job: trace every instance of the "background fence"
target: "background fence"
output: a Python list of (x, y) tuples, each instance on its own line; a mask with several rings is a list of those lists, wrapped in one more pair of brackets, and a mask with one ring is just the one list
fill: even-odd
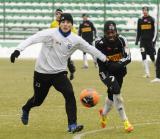
[[(159, 1), (157, 0), (100, 0), (0, 0), (0, 39), (23, 39), (32, 34), (40, 30), (45, 29), (50, 27), (50, 24), (54, 17), (54, 13), (55, 9), (60, 8), (64, 11), (72, 14), (74, 18), (74, 26), (78, 29), (79, 24), (82, 20), (81, 15), (86, 12), (89, 16), (89, 19), (94, 23), (99, 35), (101, 36), (103, 32), (103, 25), (105, 20), (112, 20), (116, 22), (119, 32), (127, 37), (130, 42), (135, 40), (136, 33), (137, 19), (141, 16), (142, 12), (142, 7), (147, 5), (150, 9), (150, 15), (154, 16), (157, 19), (159, 19)], [(159, 25), (159, 20), (157, 20), (157, 24)]]

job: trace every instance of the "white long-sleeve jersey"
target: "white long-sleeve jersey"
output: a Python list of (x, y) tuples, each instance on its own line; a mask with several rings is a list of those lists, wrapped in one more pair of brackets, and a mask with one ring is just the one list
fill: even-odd
[(37, 59), (35, 67), (35, 71), (42, 73), (53, 74), (68, 70), (67, 69), (67, 62), (68, 58), (72, 55), (72, 53), (78, 49), (79, 49), (88, 53), (96, 57), (102, 61), (104, 61), (106, 60), (106, 56), (104, 55), (98, 50), (94, 47), (90, 45), (84, 40), (79, 36), (73, 33), (72, 32), (69, 36), (65, 37), (60, 33), (58, 28), (54, 28), (56, 29), (48, 29), (41, 31), (37, 33), (25, 40), (21, 42), (18, 46), (16, 50), (22, 51), (27, 47), (33, 44), (38, 43), (42, 43), (42, 47), (39, 55)]

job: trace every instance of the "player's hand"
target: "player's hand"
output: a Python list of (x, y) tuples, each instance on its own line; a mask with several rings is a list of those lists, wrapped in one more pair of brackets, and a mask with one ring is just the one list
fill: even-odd
[(131, 55), (129, 55), (125, 58), (123, 58), (118, 61), (119, 64), (123, 67), (127, 65), (131, 62)]
[(70, 73), (70, 80), (73, 80), (74, 78), (74, 73)]
[(11, 63), (14, 63), (15, 62), (15, 58), (18, 58), (19, 54), (20, 56), (20, 51), (16, 50), (11, 54), (10, 59)]
[(123, 68), (125, 66), (125, 62), (121, 61), (116, 62), (119, 64), (119, 68)]
[(109, 59), (106, 57), (105, 65), (108, 66), (109, 64)]

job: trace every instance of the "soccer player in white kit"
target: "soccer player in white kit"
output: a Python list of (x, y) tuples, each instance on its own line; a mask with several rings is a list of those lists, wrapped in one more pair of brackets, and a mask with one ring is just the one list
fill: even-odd
[(77, 125), (77, 109), (76, 102), (72, 85), (70, 81), (67, 76), (67, 62), (68, 58), (72, 55), (72, 53), (78, 49), (82, 50), (95, 56), (102, 61), (107, 63), (107, 59), (105, 55), (103, 55), (100, 51), (93, 47), (79, 36), (71, 32), (71, 30), (73, 23), (73, 19), (70, 13), (63, 13), (60, 19), (59, 28), (49, 29), (44, 30), (39, 32), (25, 40), (20, 43), (16, 49), (11, 55), (10, 59), (13, 64), (17, 58), (24, 49), (29, 46), (36, 43), (42, 43), (42, 47), (39, 55), (36, 62), (34, 74), (34, 82), (33, 80), (34, 93), (33, 95), (22, 108), (22, 115), (21, 119), (23, 124), (26, 125), (28, 124), (29, 116), (30, 109), (36, 106), (40, 106), (43, 102), (48, 93), (51, 86), (53, 86), (57, 91), (61, 92), (65, 100), (65, 107), (67, 115), (68, 121), (68, 131), (73, 133), (81, 131), (83, 129), (83, 125)]

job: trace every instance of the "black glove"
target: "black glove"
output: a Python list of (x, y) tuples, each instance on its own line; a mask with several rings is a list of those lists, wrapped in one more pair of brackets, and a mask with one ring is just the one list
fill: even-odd
[(15, 58), (18, 58), (19, 54), (20, 56), (20, 51), (16, 50), (11, 54), (10, 59), (11, 63), (14, 63), (15, 62)]
[(74, 78), (74, 73), (70, 73), (70, 80), (73, 80)]
[(69, 58), (67, 62), (68, 70), (69, 68), (70, 73), (74, 73), (76, 70), (75, 66), (73, 61)]

